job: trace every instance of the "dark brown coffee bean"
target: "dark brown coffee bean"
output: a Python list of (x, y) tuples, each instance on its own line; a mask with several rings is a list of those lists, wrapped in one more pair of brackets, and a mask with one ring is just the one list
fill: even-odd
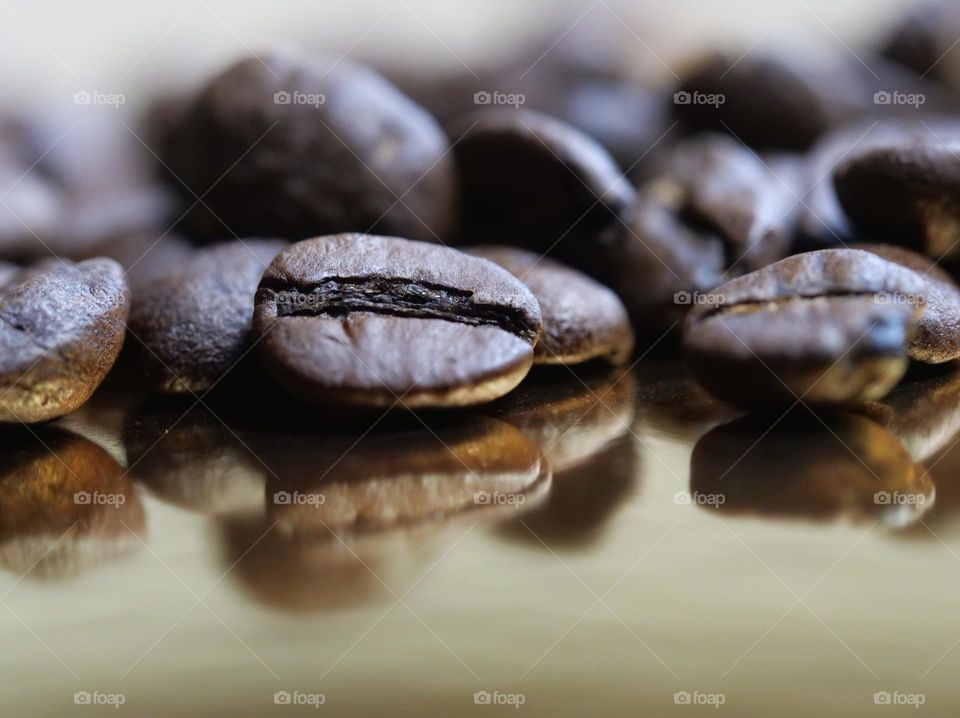
[(563, 122), (535, 112), (502, 109), (484, 111), (464, 118), (451, 133), (460, 139), (455, 149), (461, 172), (462, 187), (463, 237), (469, 244), (503, 243), (522, 247), (541, 253), (556, 251), (556, 256), (564, 258), (566, 248), (593, 242), (600, 231), (614, 222), (635, 193), (607, 152), (593, 140)]
[(299, 242), (281, 253), (266, 271), (257, 294), (253, 328), (261, 358), (277, 380), (296, 395), (313, 401), (389, 407), (401, 403), (409, 407), (461, 406), (489, 401), (513, 389), (528, 372), (533, 360), (533, 347), (541, 332), (541, 315), (535, 298), (521, 282), (493, 263), (444, 247), (400, 239), (361, 235), (337, 235)]
[(48, 579), (69, 577), (94, 564), (111, 559), (142, 545), (139, 537), (145, 523), (143, 507), (131, 481), (125, 477), (125, 471), (107, 451), (83, 437), (52, 427), (40, 427), (30, 431), (8, 428), (0, 436), (0, 565), (17, 574)]
[(119, 354), (124, 338), (124, 327), (129, 307), (128, 292), (120, 266), (108, 259), (95, 259), (73, 264), (63, 264), (22, 282), (15, 282), (0, 289), (0, 421), (31, 423), (59, 417), (83, 404), (105, 377)]
[(690, 131), (727, 131), (754, 147), (800, 150), (808, 148), (823, 134), (844, 124), (867, 117), (908, 117), (957, 110), (956, 98), (899, 66), (869, 55), (865, 61), (847, 53), (822, 46), (809, 46), (768, 48), (760, 46), (746, 53), (715, 54), (703, 60), (682, 81), (674, 98), (678, 115)]
[(960, 145), (953, 138), (948, 144), (932, 137), (928, 140), (916, 141), (867, 151), (841, 164), (834, 173), (834, 182), (839, 202), (851, 220), (868, 238), (903, 245), (939, 260), (943, 256), (960, 254)]
[(799, 254), (722, 285), (708, 295), (688, 315), (684, 336), (684, 352), (698, 380), (716, 396), (739, 405), (789, 404), (799, 400), (809, 403), (855, 403), (880, 398), (890, 391), (906, 370), (908, 349), (922, 359), (928, 348), (911, 344), (916, 324), (924, 309), (930, 284), (917, 273), (865, 251), (841, 249)]
[(380, 528), (475, 510), (504, 509), (513, 511), (529, 508), (545, 494), (550, 482), (550, 468), (535, 445), (509, 424), (493, 419), (477, 418), (463, 422), (405, 431), (368, 432), (358, 439), (352, 436), (299, 436), (271, 438), (261, 447), (255, 437), (251, 444), (276, 479), (267, 486), (267, 511), (279, 522), (282, 529), (299, 533), (326, 532), (333, 528), (355, 525)]
[(798, 212), (801, 178), (792, 166), (784, 162), (778, 162), (779, 174), (751, 151), (736, 140), (722, 135), (711, 135), (681, 143), (666, 159), (663, 172), (654, 180), (656, 191), (675, 195), (682, 211), (694, 222), (713, 229), (724, 241), (729, 265), (739, 265), (746, 271), (752, 271), (784, 257), (789, 251)]
[(263, 271), (285, 245), (283, 241), (246, 239), (217, 245), (198, 252), (186, 265), (155, 280), (135, 294), (130, 319), (130, 331), (142, 347), (142, 355), (159, 390), (167, 393), (200, 392), (210, 389), (236, 367), (250, 349), (250, 335), (254, 296)]
[(625, 308), (614, 292), (583, 274), (550, 259), (513, 247), (492, 246), (469, 249), (468, 253), (491, 260), (517, 277), (531, 290), (539, 304), (543, 322), (543, 330), (534, 352), (534, 364), (575, 364), (599, 358), (613, 365), (625, 363), (629, 359), (633, 345), (633, 334)]
[(377, 230), (431, 241), (451, 235), (455, 213), (456, 181), (446, 136), (430, 116), (373, 71), (354, 63), (287, 51), (278, 51), (236, 64), (213, 80), (198, 98), (171, 142), (170, 169), (213, 210), (213, 217), (200, 207), (193, 226), (222, 237), (225, 225), (240, 236), (277, 236), (295, 240), (332, 232)]
[(918, 521), (934, 504), (934, 486), (929, 476), (912, 458), (895, 436), (868, 419), (851, 414), (826, 412), (813, 416), (807, 408), (798, 407), (784, 416), (780, 413), (750, 415), (712, 430), (698, 441), (691, 457), (690, 503), (724, 513), (825, 520), (839, 517), (856, 521), (879, 522), (899, 529)]
[[(911, 343), (909, 352), (912, 359), (930, 364), (938, 364), (960, 358), (960, 290), (950, 275), (928, 258), (901, 247), (881, 244), (860, 243), (852, 246), (852, 248), (868, 251), (916, 272), (927, 282), (924, 308), (917, 325), (917, 331)], [(895, 302), (897, 297), (889, 297)]]

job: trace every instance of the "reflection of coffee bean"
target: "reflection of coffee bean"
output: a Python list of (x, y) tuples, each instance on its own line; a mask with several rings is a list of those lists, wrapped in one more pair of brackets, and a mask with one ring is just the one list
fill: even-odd
[(369, 432), (359, 438), (351, 436), (253, 436), (248, 441), (276, 480), (267, 485), (267, 510), (284, 526), (300, 532), (323, 531), (333, 527), (353, 525), (381, 527), (476, 509), (495, 508), (507, 509), (528, 508), (549, 484), (550, 470), (535, 446), (510, 425), (491, 419), (475, 419), (459, 424), (403, 431)]
[(286, 244), (279, 241), (247, 239), (218, 245), (200, 251), (188, 263), (143, 287), (135, 296), (130, 317), (130, 329), (140, 347), (144, 362), (161, 390), (168, 393), (201, 392), (213, 387), (239, 364), (250, 348), (250, 334), (255, 292), (264, 269)]
[(908, 347), (910, 355), (923, 360), (943, 348), (942, 344), (933, 346), (911, 339), (916, 321), (926, 310), (922, 304), (931, 286), (917, 273), (864, 251), (845, 250), (824, 250), (793, 256), (721, 286), (711, 293), (717, 301), (694, 307), (688, 317), (683, 348), (696, 376), (706, 388), (721, 398), (742, 405), (758, 405), (801, 400), (812, 403), (856, 403), (885, 396), (906, 370)]
[(0, 414), (0, 421), (32, 423), (62, 416), (85, 402), (108, 373), (119, 353), (123, 342), (129, 299), (121, 268), (113, 260), (97, 259), (74, 264), (63, 263), (23, 282), (15, 281), (0, 289)]
[(692, 453), (690, 491), (706, 509), (730, 512), (817, 519), (841, 517), (866, 521), (880, 521), (899, 528), (917, 521), (934, 503), (934, 488), (931, 480), (892, 434), (868, 419), (851, 414), (826, 412), (815, 417), (803, 406), (786, 414), (762, 414), (747, 416), (710, 431), (699, 440)]
[(337, 235), (297, 243), (280, 254), (267, 269), (257, 294), (253, 328), (260, 356), (277, 380), (298, 396), (318, 402), (378, 406), (461, 406), (489, 401), (513, 389), (529, 371), (541, 326), (539, 306), (530, 291), (509, 273), (491, 263), (445, 247), (392, 238), (363, 235)]
[(622, 364), (628, 360), (633, 347), (633, 333), (623, 304), (612, 291), (579, 272), (547, 258), (511, 247), (491, 246), (466, 250), (471, 254), (491, 260), (506, 269), (528, 286), (539, 303), (543, 322), (543, 330), (534, 352), (534, 364), (574, 364), (599, 358), (612, 364)]
[(505, 397), (490, 405), (489, 412), (516, 427), (540, 448), (555, 473), (565, 471), (590, 460), (592, 456), (630, 430), (636, 406), (636, 382), (632, 372), (613, 370), (603, 374), (586, 376), (542, 375), (532, 378)]
[(128, 459), (130, 476), (162, 499), (186, 508), (208, 514), (219, 514), (262, 508), (264, 487), (269, 475), (268, 471), (246, 446), (246, 433), (235, 427), (229, 427), (204, 407), (191, 407), (165, 398), (135, 408), (123, 427), (123, 441)]
[[(271, 52), (235, 64), (210, 82), (167, 142), (171, 155), (167, 160), (174, 174), (204, 201), (210, 212), (197, 208), (192, 214), (193, 225), (204, 234), (223, 236), (226, 226), (241, 236), (275, 236), (296, 240), (327, 233), (376, 231), (432, 241), (448, 236), (453, 229), (456, 182), (447, 139), (434, 119), (372, 70), (348, 61), (284, 50)], [(184, 200), (189, 204), (194, 197), (187, 193)]]
[(0, 565), (18, 574), (33, 573), (46, 578), (69, 576), (93, 564), (112, 558), (140, 544), (136, 536), (144, 528), (144, 513), (133, 484), (125, 478), (123, 468), (101, 447), (82, 437), (51, 427), (42, 427), (29, 432), (9, 428), (0, 438)]

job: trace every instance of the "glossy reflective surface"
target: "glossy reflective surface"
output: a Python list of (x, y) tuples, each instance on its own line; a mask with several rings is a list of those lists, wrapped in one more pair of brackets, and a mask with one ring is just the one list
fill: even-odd
[[(684, 715), (697, 710), (740, 716), (809, 713), (829, 703), (834, 714), (865, 715), (914, 709), (878, 706), (874, 700), (920, 700), (938, 716), (955, 709), (960, 630), (955, 607), (960, 581), (960, 523), (954, 395), (959, 378), (948, 368), (914, 377), (888, 400), (857, 413), (813, 413), (801, 406), (785, 414), (743, 416), (705, 395), (671, 362), (646, 362), (629, 372), (541, 370), (517, 393), (473, 416), (431, 415), (378, 417), (310, 416), (283, 405), (266, 416), (220, 398), (159, 403), (134, 400), (119, 380), (104, 388), (90, 405), (53, 427), (4, 433), (0, 467), (0, 619), (5, 715), (62, 715), (75, 708), (74, 694), (125, 702), (118, 711), (140, 715), (320, 715), (481, 715), (514, 711), (519, 715)], [(101, 704), (83, 712), (117, 716), (117, 708)]]

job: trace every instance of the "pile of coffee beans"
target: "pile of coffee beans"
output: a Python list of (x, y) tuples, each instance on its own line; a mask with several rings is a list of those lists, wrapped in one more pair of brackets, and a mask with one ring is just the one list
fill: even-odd
[[(589, 377), (654, 356), (681, 356), (692, 377), (714, 397), (740, 409), (777, 412), (801, 404), (861, 413), (835, 419), (838, 435), (880, 435), (854, 420), (921, 372), (949, 372), (960, 349), (960, 93), (935, 25), (955, 21), (946, 3), (928, 5), (874, 46), (853, 54), (811, 44), (750, 47), (744, 54), (706, 53), (666, 81), (623, 51), (622, 31), (585, 22), (552, 43), (527, 47), (470, 76), (400, 73), (302, 49), (282, 47), (234, 63), (191, 91), (157, 99), (136, 132), (118, 131), (115, 117), (86, 115), (81, 133), (50, 145), (53, 129), (26, 116), (0, 122), (0, 177), (11, 176), (0, 219), (0, 423), (33, 424), (64, 416), (85, 404), (113, 367), (132, 376), (143, 395), (199, 397), (227, 390), (259, 407), (276, 397), (346, 417), (404, 409), (464, 419), (454, 410), (492, 404), (498, 411), (552, 370)], [(733, 450), (721, 431), (697, 455)], [(367, 494), (344, 492), (342, 511), (356, 513)], [(523, 455), (524, 472), (540, 477), (541, 466)], [(131, 148), (131, 132), (149, 152), (148, 162)], [(749, 494), (749, 462), (741, 484)]]

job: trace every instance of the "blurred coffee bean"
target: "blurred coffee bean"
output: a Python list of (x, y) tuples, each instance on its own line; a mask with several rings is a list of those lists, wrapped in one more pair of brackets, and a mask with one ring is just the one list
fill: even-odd
[(632, 436), (626, 435), (614, 441), (590, 457), (589, 462), (582, 462), (555, 474), (547, 500), (541, 505), (502, 526), (500, 532), (533, 547), (549, 550), (588, 547), (602, 537), (604, 529), (636, 488), (640, 466), (639, 456)]
[[(331, 232), (376, 231), (432, 241), (450, 236), (455, 218), (456, 177), (446, 137), (434, 119), (372, 70), (354, 63), (280, 49), (238, 63), (219, 75), (203, 90), (170, 140), (169, 169), (210, 207), (197, 207), (191, 217), (191, 228), (202, 235), (222, 236), (227, 228), (239, 236), (277, 236), (288, 239), (302, 239)], [(185, 201), (190, 205), (194, 197), (186, 192)]]
[[(925, 303), (931, 285), (917, 273), (865, 251), (838, 249), (812, 252), (791, 257), (718, 287), (689, 312), (685, 328), (683, 350), (696, 378), (714, 395), (735, 404), (746, 406), (801, 401), (812, 403), (857, 403), (885, 396), (907, 370), (907, 354), (921, 360), (948, 349), (949, 327), (914, 334), (916, 323), (937, 319)], [(932, 346), (922, 343), (929, 338), (948, 340)]]
[(562, 259), (589, 251), (600, 231), (615, 222), (634, 195), (634, 190), (606, 151), (592, 139), (559, 120), (535, 112), (502, 109), (481, 111), (462, 119), (453, 131), (454, 136), (461, 137), (455, 149), (461, 172), (463, 225), (462, 234), (466, 243), (515, 245), (540, 253), (551, 253)]
[(356, 525), (379, 528), (482, 509), (498, 509), (509, 513), (528, 508), (544, 495), (550, 481), (550, 468), (535, 445), (509, 424), (486, 417), (457, 422), (446, 419), (435, 427), (367, 432), (359, 437), (344, 435), (285, 434), (281, 436), (258, 435), (251, 439), (251, 447), (267, 465), (274, 480), (268, 485), (266, 498), (269, 516), (298, 533), (324, 532), (331, 528)]
[(938, 259), (948, 255), (960, 255), (960, 138), (950, 138), (945, 141), (932, 137), (862, 152), (840, 164), (834, 172), (834, 182), (839, 202), (855, 226), (869, 239), (902, 245)]
[(512, 390), (528, 372), (533, 362), (533, 348), (541, 332), (540, 310), (533, 295), (519, 280), (493, 263), (444, 247), (401, 239), (363, 235), (335, 235), (297, 243), (280, 253), (265, 272), (256, 296), (254, 335), (261, 360), (279, 383), (295, 395), (311, 402), (372, 407), (445, 407), (470, 405), (490, 401)]
[(950, 0), (922, 0), (909, 6), (904, 15), (881, 42), (879, 52), (882, 56), (909, 69), (918, 76), (931, 78), (943, 83), (955, 92), (960, 88), (960, 63), (952, 51), (960, 31), (960, 9)]
[(709, 135), (681, 143), (666, 159), (662, 173), (654, 179), (658, 193), (675, 196), (692, 223), (711, 228), (724, 240), (728, 262), (750, 271), (767, 265), (784, 257), (790, 248), (799, 207), (798, 198), (802, 176), (786, 163), (780, 162), (781, 172), (777, 174), (753, 152), (734, 139), (721, 135)]
[(9, 260), (29, 260), (33, 258), (50, 256), (57, 247), (56, 238), (61, 226), (61, 215), (63, 208), (63, 197), (55, 185), (38, 172), (28, 171), (28, 166), (13, 165), (0, 158), (0, 193), (4, 197), (0, 207), (0, 256)]
[(853, 521), (878, 522), (900, 529), (918, 521), (934, 505), (934, 483), (892, 434), (865, 417), (839, 412), (814, 415), (805, 407), (798, 407), (784, 416), (778, 413), (750, 415), (712, 430), (698, 441), (691, 456), (690, 501), (706, 509), (731, 514), (758, 514), (762, 516), (827, 520), (842, 518)]
[(845, 50), (781, 41), (777, 47), (760, 46), (745, 53), (716, 53), (702, 60), (681, 82), (674, 99), (678, 116), (690, 132), (728, 131), (752, 147), (803, 150), (811, 146), (821, 135), (845, 123), (868, 117), (916, 117), (931, 113), (957, 110), (956, 98), (896, 65), (874, 56), (856, 57)]
[(893, 433), (909, 450), (915, 461), (925, 461), (954, 441), (960, 429), (960, 376), (952, 366), (950, 371), (916, 378), (903, 382), (881, 401), (867, 403), (863, 408), (863, 413)]
[(125, 477), (123, 468), (102, 448), (89, 440), (54, 427), (40, 427), (31, 431), (9, 427), (0, 433), (0, 564), (14, 574), (46, 579), (67, 578), (97, 564), (113, 559), (139, 546), (145, 522), (143, 509), (132, 483)]
[(287, 244), (281, 240), (243, 239), (216, 245), (197, 252), (190, 261), (156, 279), (135, 294), (130, 315), (130, 330), (140, 348), (143, 362), (152, 381), (161, 392), (170, 393), (206, 392), (237, 367), (251, 349), (250, 337), (255, 293), (265, 268)]
[(249, 433), (227, 424), (209, 409), (165, 398), (141, 404), (132, 410), (123, 428), (123, 439), (130, 476), (160, 498), (172, 504), (201, 513), (216, 515), (262, 509), (265, 486), (269, 477), (269, 471), (248, 446)]
[(639, 430), (648, 431), (682, 441), (693, 441), (718, 424), (727, 422), (740, 415), (741, 411), (717, 399), (691, 378), (689, 373), (684, 367), (673, 360), (639, 362), (633, 372), (637, 381), (637, 409), (636, 424)]
[(487, 411), (514, 426), (539, 447), (555, 472), (564, 472), (586, 462), (620, 437), (629, 432), (636, 409), (636, 381), (631, 371), (615, 370), (581, 376), (558, 371), (542, 372), (526, 381), (517, 389), (488, 407)]
[(531, 291), (539, 304), (543, 322), (543, 330), (534, 350), (534, 364), (575, 364), (597, 359), (616, 365), (625, 363), (630, 357), (633, 345), (633, 334), (625, 308), (614, 292), (583, 274), (560, 263), (533, 253), (511, 247), (495, 246), (477, 247), (465, 250), (470, 254), (491, 260), (521, 280)]
[(139, 291), (155, 280), (167, 274), (184, 268), (189, 262), (195, 251), (194, 247), (183, 238), (169, 233), (158, 235), (151, 233), (141, 233), (129, 235), (117, 236), (95, 245), (89, 251), (89, 257), (101, 256), (110, 258), (117, 262), (124, 268), (126, 280), (135, 299)]
[(14, 279), (18, 275), (20, 268), (18, 265), (0, 260), (0, 287), (4, 286)]
[(62, 416), (84, 403), (105, 377), (119, 354), (124, 338), (129, 299), (121, 268), (111, 259), (94, 259), (75, 264), (63, 263), (41, 274), (4, 286), (0, 291), (0, 382), (4, 390), (0, 399), (0, 421), (34, 423)]

